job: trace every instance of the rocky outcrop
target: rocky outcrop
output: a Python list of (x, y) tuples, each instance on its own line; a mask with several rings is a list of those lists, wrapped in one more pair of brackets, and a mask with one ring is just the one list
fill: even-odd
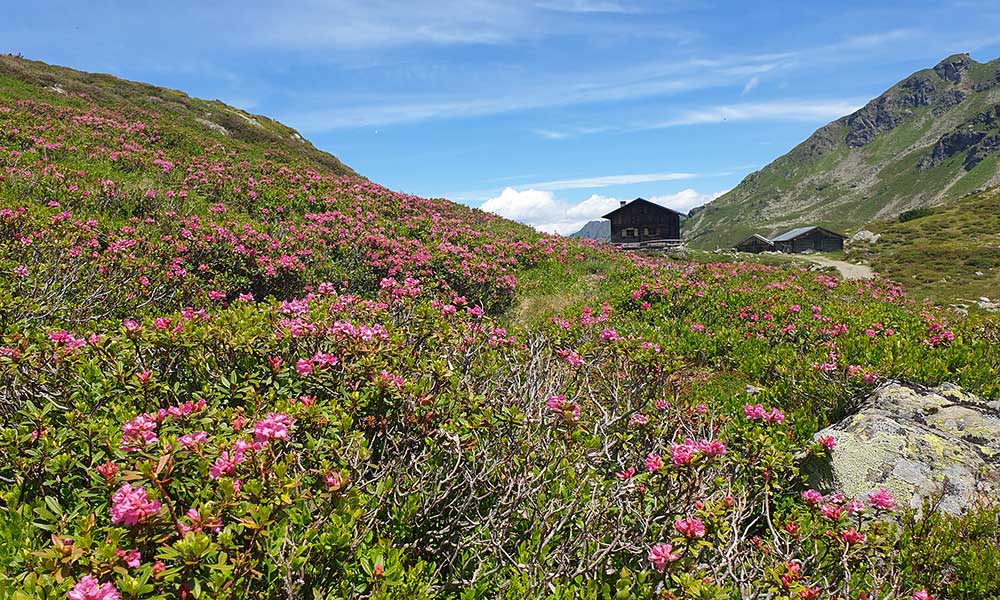
[(989, 110), (977, 114), (962, 124), (958, 130), (943, 136), (933, 145), (929, 153), (923, 157), (917, 167), (925, 170), (934, 167), (959, 154), (964, 153), (963, 168), (967, 171), (971, 170), (989, 155), (1000, 149), (1000, 105), (996, 105)]
[(934, 67), (934, 71), (940, 78), (953, 83), (959, 83), (963, 75), (974, 63), (969, 54), (958, 54), (946, 58), (939, 63)]
[(904, 383), (892, 382), (875, 391), (855, 413), (836, 424), (817, 433), (817, 437), (831, 434), (837, 442), (830, 458), (812, 458), (804, 465), (811, 484), (824, 491), (838, 490), (853, 497), (884, 486), (904, 504), (919, 509), (924, 498), (939, 500), (938, 509), (949, 514), (960, 514), (979, 502), (996, 500), (1000, 495), (1000, 403), (986, 401), (947, 383), (935, 390)]
[(919, 164), (919, 168), (926, 169), (934, 167), (940, 164), (959, 153), (966, 152), (972, 148), (986, 137), (986, 133), (977, 131), (958, 131), (941, 137), (934, 145), (928, 155), (923, 158)]
[(900, 108), (891, 96), (883, 95), (856, 112), (845, 118), (848, 131), (845, 137), (845, 141), (848, 146), (855, 147), (863, 146), (871, 142), (881, 132), (892, 130), (912, 113)]

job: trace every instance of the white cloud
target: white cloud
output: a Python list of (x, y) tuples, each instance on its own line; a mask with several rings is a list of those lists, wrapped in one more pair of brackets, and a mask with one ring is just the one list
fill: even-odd
[(754, 76), (749, 79), (743, 88), (742, 95), (746, 95), (747, 94), (759, 85), (760, 80), (758, 76)]
[[(620, 205), (620, 199), (594, 194), (577, 203), (557, 199), (551, 190), (527, 189), (519, 191), (509, 186), (497, 196), (489, 199), (481, 206), (483, 210), (530, 225), (541, 231), (566, 235), (576, 232), (588, 222), (600, 218)], [(681, 212), (686, 212), (692, 208), (704, 204), (725, 192), (704, 193), (688, 188), (676, 193), (650, 197), (649, 200)]]
[(649, 200), (681, 212), (686, 213), (693, 208), (703, 205), (716, 198), (724, 194), (728, 190), (711, 193), (701, 193), (691, 188), (687, 188), (677, 193), (650, 197)]

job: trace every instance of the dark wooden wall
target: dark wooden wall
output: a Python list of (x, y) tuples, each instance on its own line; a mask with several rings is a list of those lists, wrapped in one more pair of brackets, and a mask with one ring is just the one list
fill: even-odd
[[(680, 219), (678, 214), (671, 211), (647, 204), (637, 203), (630, 203), (618, 211), (610, 218), (611, 224), (611, 243), (634, 243), (661, 240), (675, 240), (680, 239)], [(635, 229), (635, 235), (626, 237), (624, 234), (626, 229)]]
[(774, 250), (774, 246), (772, 244), (768, 244), (757, 238), (752, 238), (735, 246), (737, 250), (742, 252), (757, 253)]

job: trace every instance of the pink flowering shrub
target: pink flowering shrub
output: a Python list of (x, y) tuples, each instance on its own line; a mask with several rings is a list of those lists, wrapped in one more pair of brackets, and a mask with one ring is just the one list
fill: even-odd
[(856, 282), (748, 263), (682, 263), (544, 235), (477, 210), (394, 192), (335, 170), (312, 154), (290, 155), (277, 143), (214, 136), (144, 106), (122, 106), (79, 96), (37, 100), (19, 87), (0, 94), (0, 485), (0, 596), (83, 599), (248, 598), (527, 598), (682, 597), (772, 598), (985, 597), (997, 589), (996, 519), (987, 509), (956, 520), (927, 509), (918, 514), (884, 488), (855, 497), (803, 487), (800, 462), (836, 455), (836, 439), (813, 435), (885, 379), (952, 380), (993, 400), (1000, 396), (997, 323), (986, 318), (956, 318), (908, 301), (900, 287), (882, 280)]

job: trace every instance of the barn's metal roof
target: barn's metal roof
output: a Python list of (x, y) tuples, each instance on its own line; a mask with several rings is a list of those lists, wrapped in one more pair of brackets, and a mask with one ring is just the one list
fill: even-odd
[(748, 237), (737, 243), (734, 247), (742, 245), (750, 242), (755, 239), (759, 240), (768, 245), (773, 246), (773, 242), (767, 238), (758, 234), (753, 234)]
[(777, 236), (771, 240), (775, 242), (792, 240), (819, 227), (813, 226), (807, 226), (809, 227), (804, 227), (793, 229)]
[(818, 226), (808, 226), (790, 230), (775, 237), (770, 241), (777, 242), (790, 241), (814, 230), (820, 230), (841, 238), (846, 238), (843, 234)]

